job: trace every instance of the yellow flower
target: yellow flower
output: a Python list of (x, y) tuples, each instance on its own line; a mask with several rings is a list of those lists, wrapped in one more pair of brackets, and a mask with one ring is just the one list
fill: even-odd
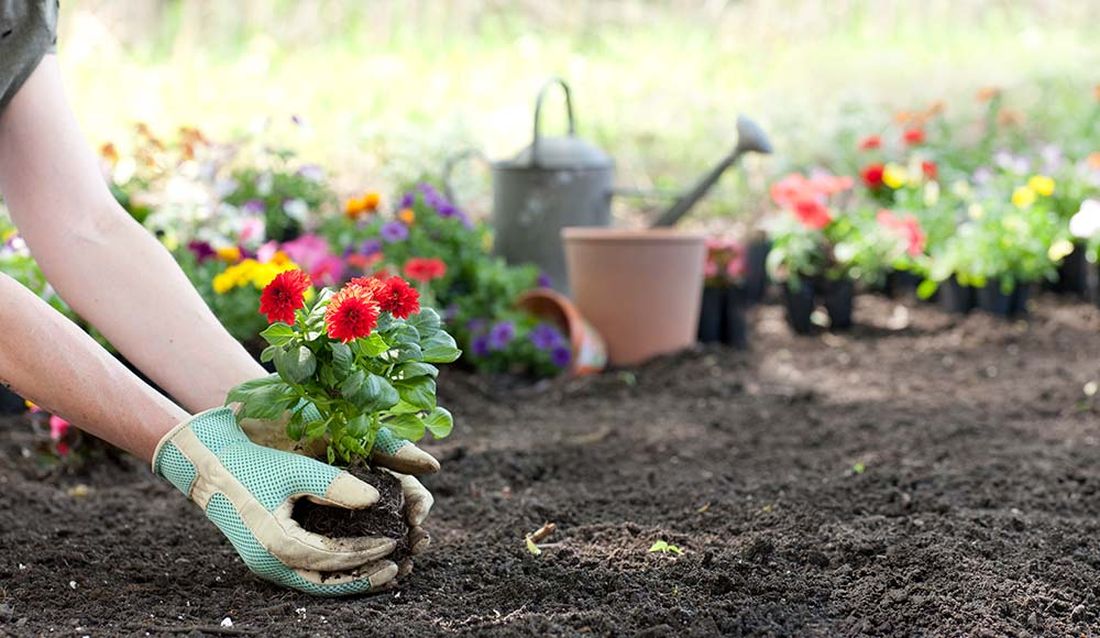
[(1051, 244), (1048, 250), (1048, 258), (1052, 261), (1059, 262), (1074, 251), (1074, 247), (1073, 243), (1066, 239), (1060, 239)]
[(1036, 200), (1037, 196), (1036, 191), (1028, 186), (1019, 186), (1013, 192), (1011, 200), (1014, 205), (1020, 209), (1025, 209), (1031, 206)]
[(892, 189), (899, 189), (907, 183), (908, 175), (905, 168), (896, 164), (890, 163), (885, 166), (882, 178), (884, 183)]
[(218, 274), (213, 278), (212, 285), (215, 292), (220, 295), (223, 295), (227, 293), (235, 287), (236, 287), (235, 278), (232, 273), (227, 271)]
[(1029, 179), (1026, 185), (1040, 195), (1047, 197), (1051, 196), (1054, 192), (1055, 188), (1055, 181), (1048, 176), (1042, 175), (1035, 175)]
[(270, 261), (270, 263), (276, 264), (281, 266), (292, 262), (289, 257), (284, 251), (279, 250), (275, 252)]
[(409, 208), (405, 208), (398, 212), (397, 216), (400, 221), (407, 225), (412, 225), (415, 220), (415, 214), (413, 210)]
[(242, 256), (240, 249), (236, 246), (220, 247), (216, 251), (218, 258), (227, 263), (232, 264), (239, 262)]
[(3, 233), (0, 237), (0, 242), (5, 242), (5, 243), (15, 236), (18, 232), (14, 229), (9, 229)]

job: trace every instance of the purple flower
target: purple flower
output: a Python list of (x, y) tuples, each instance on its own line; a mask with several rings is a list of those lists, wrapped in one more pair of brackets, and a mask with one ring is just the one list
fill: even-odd
[(504, 350), (515, 337), (515, 325), (510, 321), (502, 321), (493, 325), (488, 334), (489, 344), (490, 350)]
[(540, 323), (530, 332), (529, 337), (530, 341), (536, 348), (546, 351), (550, 351), (562, 345), (564, 341), (560, 332), (553, 325), (546, 323)]
[(266, 207), (262, 200), (252, 199), (244, 203), (241, 208), (243, 213), (253, 215), (261, 215), (265, 213)]
[(452, 303), (444, 308), (441, 314), (441, 317), (444, 322), (449, 323), (457, 316), (459, 309), (457, 305)]
[(398, 207), (400, 209), (408, 208), (412, 207), (415, 202), (415, 193), (411, 192), (406, 192), (402, 197), (399, 202)]
[(476, 318), (468, 320), (466, 327), (469, 332), (474, 333), (483, 332), (488, 323), (486, 319), (480, 318)]
[(537, 286), (543, 288), (548, 288), (552, 287), (553, 283), (551, 278), (548, 274), (544, 272), (540, 272), (537, 279)]
[(314, 164), (307, 164), (300, 167), (296, 173), (306, 179), (315, 182), (320, 182), (324, 180), (325, 176), (324, 170), (321, 166)]
[(376, 239), (368, 239), (363, 242), (360, 252), (366, 256), (372, 256), (382, 251), (382, 243)]
[(192, 241), (188, 244), (188, 248), (195, 256), (197, 261), (201, 263), (215, 256), (215, 252), (210, 244), (204, 241)]
[(564, 346), (560, 346), (553, 349), (551, 353), (551, 361), (557, 368), (565, 368), (572, 362), (572, 354), (570, 349)]
[(396, 221), (392, 221), (383, 225), (380, 231), (381, 236), (387, 243), (395, 243), (407, 239), (409, 233), (407, 228), (403, 223)]
[(435, 207), (440, 217), (447, 218), (455, 217), (459, 211), (453, 204), (445, 201), (440, 201), (438, 206)]
[(482, 335), (475, 338), (472, 342), (471, 346), (473, 354), (478, 357), (486, 357), (490, 355), (489, 338), (487, 335)]

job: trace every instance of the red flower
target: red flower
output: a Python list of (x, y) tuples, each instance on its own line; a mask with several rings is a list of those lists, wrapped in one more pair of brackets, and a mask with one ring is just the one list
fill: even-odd
[(819, 201), (814, 199), (804, 199), (795, 203), (794, 207), (794, 211), (802, 224), (808, 228), (819, 230), (827, 226), (832, 219), (832, 217), (827, 207)]
[(400, 319), (405, 319), (420, 311), (419, 292), (400, 277), (392, 276), (385, 279), (377, 277), (363, 277), (352, 279), (347, 286), (356, 286), (366, 290), (378, 304), (381, 310), (388, 312)]
[(348, 285), (332, 297), (326, 310), (325, 319), (328, 335), (332, 338), (346, 343), (358, 338), (369, 336), (377, 324), (380, 310), (377, 303), (365, 287), (357, 285)]
[(306, 291), (312, 284), (310, 277), (300, 270), (290, 270), (279, 274), (265, 287), (261, 295), (260, 304), (260, 312), (268, 317), (269, 323), (281, 322), (289, 324), (294, 323), (295, 311), (304, 306), (304, 295)]
[(916, 257), (923, 253), (926, 242), (926, 235), (917, 219), (912, 215), (908, 214), (903, 217), (898, 217), (891, 210), (883, 209), (878, 212), (876, 218), (878, 223), (897, 235), (906, 242), (906, 252), (911, 256)]
[(925, 142), (925, 134), (922, 128), (912, 128), (903, 132), (903, 139), (907, 145), (919, 145)]
[(921, 163), (922, 172), (928, 179), (935, 180), (938, 175), (938, 166), (934, 161), (926, 160)]
[(404, 270), (405, 275), (411, 279), (424, 283), (444, 276), (446, 272), (446, 264), (441, 260), (437, 258), (411, 258), (405, 263)]
[(811, 196), (812, 188), (809, 180), (799, 173), (791, 173), (771, 185), (770, 194), (774, 202), (779, 206), (785, 208), (793, 207), (798, 200)]
[(859, 143), (858, 148), (865, 151), (870, 150), (879, 149), (882, 144), (881, 137), (877, 135), (869, 135), (861, 140)]
[(883, 185), (883, 181), (884, 165), (876, 163), (866, 166), (861, 172), (861, 176), (866, 186), (871, 189), (877, 189)]
[(385, 280), (383, 289), (377, 298), (382, 309), (401, 319), (405, 319), (420, 311), (419, 292), (400, 277), (394, 276)]

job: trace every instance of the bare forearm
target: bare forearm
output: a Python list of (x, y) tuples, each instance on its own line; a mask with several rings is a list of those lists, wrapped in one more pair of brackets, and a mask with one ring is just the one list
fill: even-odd
[(144, 383), (71, 322), (9, 277), (0, 274), (0, 295), (5, 301), (0, 307), (0, 381), (20, 394), (87, 431), (149, 461), (160, 438), (175, 425), (188, 418), (187, 413)]
[(48, 55), (0, 117), (0, 187), (17, 226), (49, 281), (68, 304), (103, 333), (120, 352), (188, 409), (195, 412), (222, 404), (229, 388), (265, 373), (219, 323), (166, 250), (113, 200), (99, 173), (96, 160), (82, 136), (65, 99), (55, 58)]

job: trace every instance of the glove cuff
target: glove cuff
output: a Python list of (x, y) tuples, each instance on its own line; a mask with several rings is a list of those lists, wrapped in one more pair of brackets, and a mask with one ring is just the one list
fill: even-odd
[(249, 441), (237, 423), (233, 411), (225, 406), (205, 411), (181, 423), (164, 435), (154, 451), (152, 466), (152, 471), (170, 482), (185, 495), (189, 496), (197, 475), (194, 463), (187, 457), (173, 441), (180, 432), (188, 429), (201, 441), (203, 445), (215, 453), (229, 444)]

